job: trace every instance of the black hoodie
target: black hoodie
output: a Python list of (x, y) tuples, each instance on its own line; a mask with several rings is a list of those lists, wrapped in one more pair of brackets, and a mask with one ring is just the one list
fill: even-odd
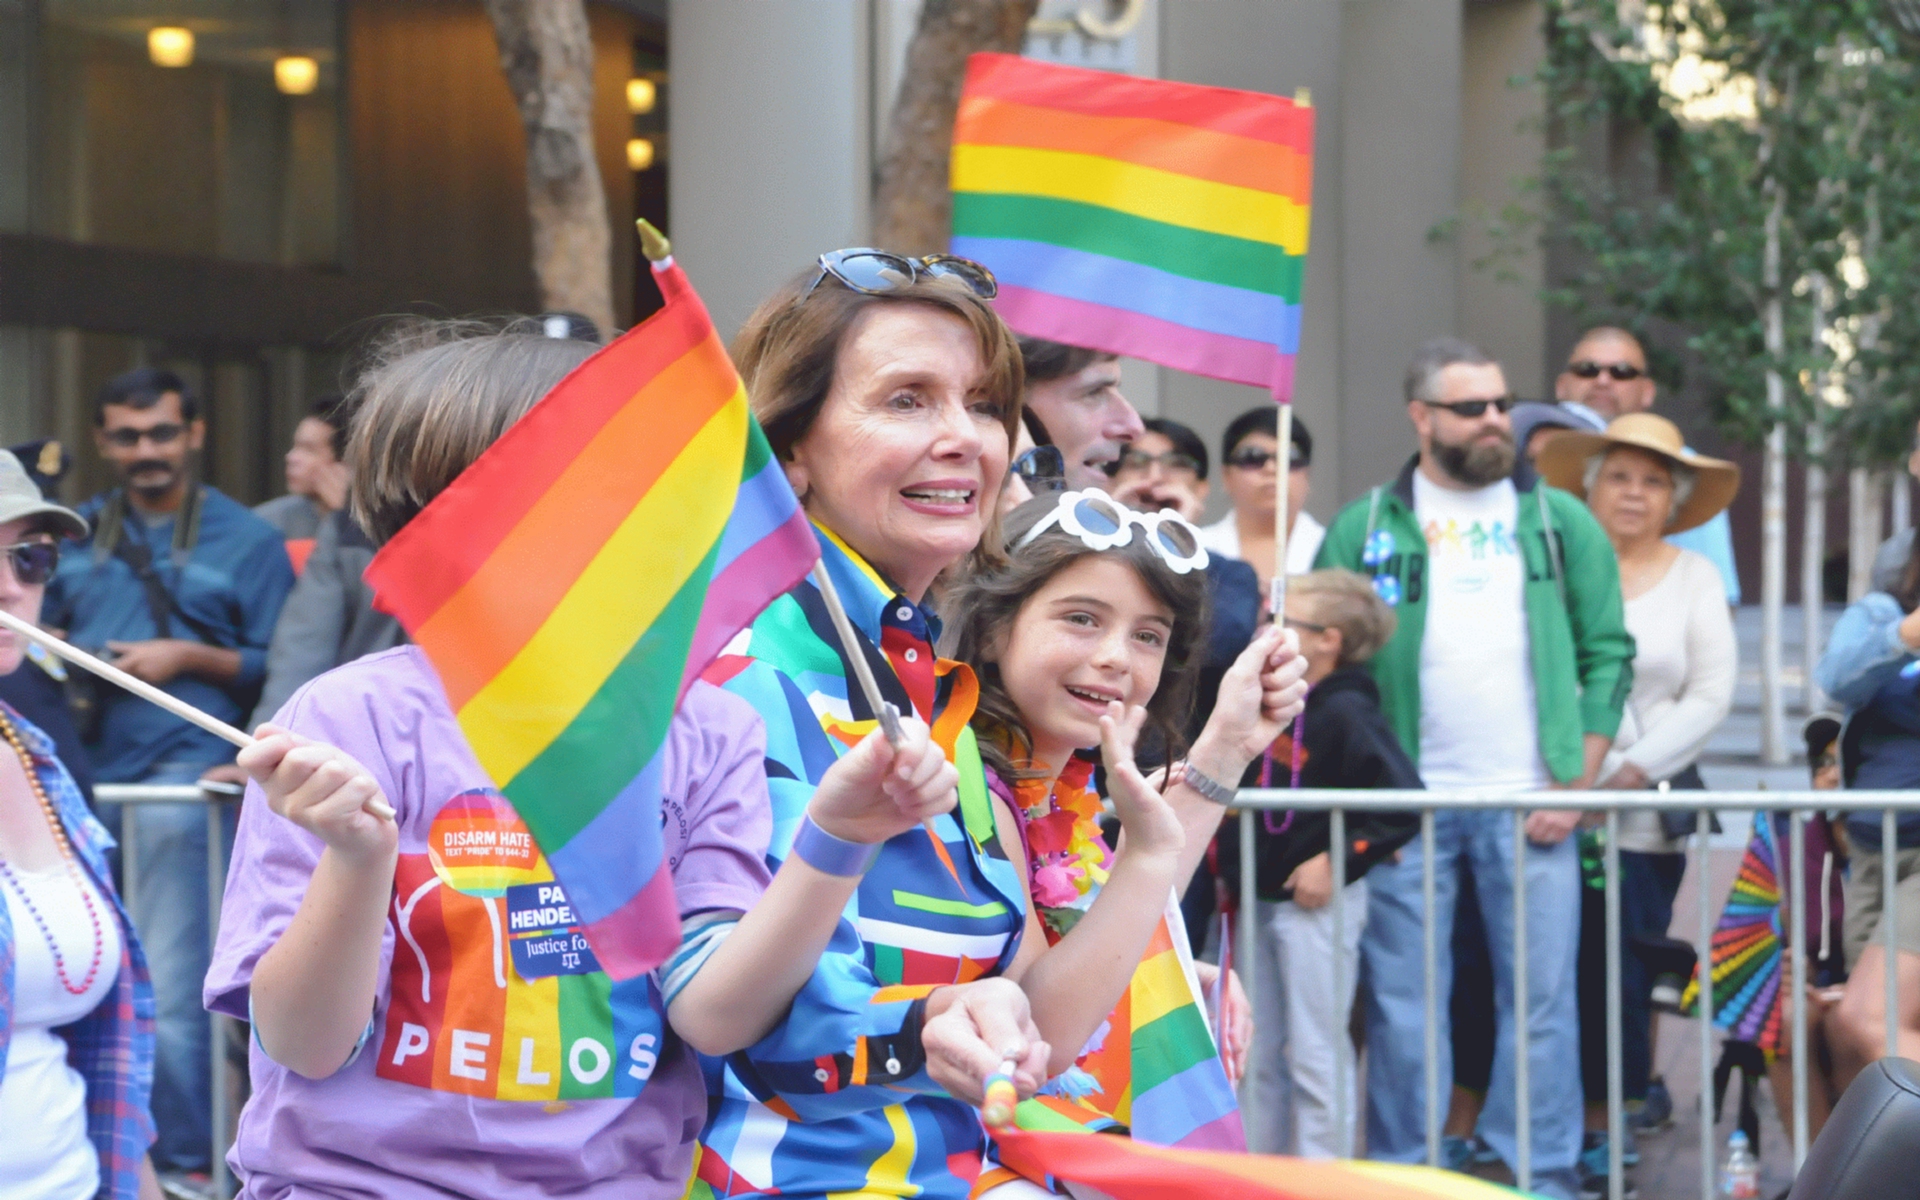
[[(1309, 690), (1302, 729), (1302, 786), (1315, 788), (1414, 789), (1424, 785), (1381, 711), (1378, 686), (1364, 665), (1340, 666)], [(1293, 898), (1285, 884), (1298, 866), (1329, 848), (1330, 816), (1322, 811), (1272, 811), (1255, 813), (1258, 897), (1278, 902)], [(1350, 812), (1346, 822), (1348, 883), (1358, 879), (1414, 837), (1420, 825), (1417, 812)], [(1218, 862), (1223, 878), (1236, 893), (1239, 886), (1239, 821), (1229, 818), (1220, 830)], [(1274, 786), (1285, 787), (1290, 769), (1291, 735), (1284, 735), (1274, 746)]]

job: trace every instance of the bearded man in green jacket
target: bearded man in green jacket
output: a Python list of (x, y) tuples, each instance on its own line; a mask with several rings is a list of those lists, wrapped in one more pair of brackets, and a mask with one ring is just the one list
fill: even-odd
[[(1397, 633), (1372, 662), (1385, 714), (1430, 789), (1486, 792), (1589, 787), (1618, 726), (1632, 679), (1633, 640), (1625, 628), (1617, 561), (1604, 532), (1581, 501), (1527, 475), (1516, 485), (1509, 411), (1513, 401), (1499, 364), (1468, 342), (1442, 337), (1420, 347), (1406, 374), (1407, 409), (1420, 449), (1399, 476), (1348, 505), (1331, 524), (1315, 565), (1361, 571), (1399, 615)], [(1514, 965), (1515, 822), (1506, 811), (1448, 809), (1439, 796), (1433, 867), (1440, 948), (1440, 1086), (1452, 1081), (1447, 999), (1451, 992), (1450, 940), (1461, 874), (1472, 874), (1495, 974), (1496, 1057), (1479, 1133), (1509, 1165), (1518, 1165), (1517, 1111), (1528, 1103), (1533, 1188), (1544, 1195), (1574, 1198), (1583, 1134), (1575, 983), (1581, 883), (1573, 831), (1578, 812), (1535, 810), (1524, 820), (1529, 1099), (1516, 1095)], [(1376, 868), (1362, 950), (1367, 976), (1368, 1146), (1374, 1158), (1411, 1162), (1425, 1159), (1422, 845), (1415, 841), (1396, 863)]]

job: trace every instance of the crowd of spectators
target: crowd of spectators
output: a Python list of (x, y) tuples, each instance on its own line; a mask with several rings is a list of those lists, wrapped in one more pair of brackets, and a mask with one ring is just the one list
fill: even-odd
[[(1003, 517), (1037, 494), (1099, 488), (1141, 512), (1169, 511), (1200, 528), (1208, 614), (1186, 739), (1207, 728), (1223, 680), (1264, 625), (1279, 622), (1297, 635), (1310, 689), (1303, 718), (1244, 770), (1241, 785), (1429, 789), (1495, 794), (1555, 789), (1706, 789), (1698, 762), (1734, 698), (1738, 590), (1726, 513), (1741, 483), (1737, 466), (1696, 453), (1661, 415), (1641, 343), (1606, 326), (1579, 339), (1549, 401), (1517, 403), (1501, 364), (1465, 341), (1439, 337), (1413, 354), (1403, 388), (1412, 453), (1396, 475), (1367, 487), (1324, 525), (1307, 511), (1315, 439), (1297, 418), (1284, 447), (1274, 406), (1254, 407), (1228, 423), (1216, 459), (1227, 506), (1208, 524), (1216, 457), (1194, 429), (1129, 404), (1116, 355), (1025, 338), (1025, 419), (1011, 431)], [(1607, 1194), (1605, 931), (1595, 823), (1572, 810), (1534, 810), (1518, 832), (1508, 812), (1440, 806), (1429, 863), (1412, 813), (1353, 814), (1337, 849), (1324, 812), (1266, 813), (1256, 827), (1256, 911), (1235, 915), (1240, 853), (1234, 821), (1201, 861), (1182, 902), (1192, 944), (1219, 947), (1222, 912), (1252, 923), (1258, 989), (1247, 1093), (1262, 1121), (1247, 1131), (1253, 1149), (1325, 1157), (1354, 1144), (1380, 1160), (1426, 1159), (1424, 881), (1429, 871), (1441, 927), (1439, 1045), (1448, 1166), (1517, 1162), (1519, 1111), (1528, 1110), (1534, 1187), (1560, 1198)], [(69, 510), (49, 500), (68, 455), (42, 442), (0, 457), (0, 601), (220, 720), (252, 728), (271, 720), (309, 680), (406, 641), (362, 580), (377, 544), (346, 510), (348, 406), (322, 397), (299, 422), (286, 458), (286, 494), (249, 510), (197, 476), (205, 427), (193, 389), (171, 372), (141, 367), (107, 383), (94, 406), (94, 449), (116, 484)], [(244, 785), (229, 745), (135, 697), (69, 671), (31, 645), (0, 642), (0, 699), (32, 727), (8, 735), (48, 814), (52, 842), (6, 842), (8, 899), (45, 907), (49, 967), (20, 950), (20, 976), (8, 975), (13, 1052), (0, 1079), (0, 1116), (33, 1085), (73, 1100), (73, 1121), (99, 1098), (50, 1079), (36, 1036), (86, 1016), (106, 1039), (153, 1019), (151, 1094), (113, 1098), (141, 1109), (99, 1145), (99, 1176), (190, 1194), (210, 1173), (208, 824), (201, 804), (90, 805), (92, 783)], [(1848, 711), (1807, 737), (1816, 787), (1920, 788), (1920, 544), (1906, 531), (1882, 548), (1870, 594), (1846, 610), (1820, 663), (1819, 684)], [(1886, 971), (1899, 975), (1903, 1053), (1920, 1058), (1920, 815), (1902, 816), (1893, 858), (1903, 943), (1891, 966), (1880, 949), (1880, 818), (1865, 811), (1833, 830), (1831, 852), (1846, 870), (1844, 946), (1810, 982), (1822, 1070), (1815, 1116), (1880, 1048)], [(1692, 817), (1629, 808), (1619, 820), (1623, 1079), (1633, 1132), (1665, 1126), (1672, 1106), (1654, 1066), (1653, 963), (1640, 949), (1666, 935), (1685, 866)], [(1333, 1050), (1352, 1024), (1365, 1054), (1364, 1090), (1339, 1103)], [(32, 882), (57, 845), (79, 880), (77, 908)], [(80, 989), (60, 952), (75, 920), (93, 919), (93, 962)], [(1345, 859), (1342, 941), (1331, 918), (1334, 852)], [(157, 1137), (146, 1157), (124, 1152), (150, 1114)], [(0, 919), (0, 959), (11, 965), (21, 930)], [(139, 846), (138, 868), (120, 873), (113, 838)], [(1289, 578), (1284, 612), (1268, 611), (1275, 573)], [(1532, 1091), (1515, 1094), (1515, 1054), (1527, 1055)], [(1517, 892), (1528, 915), (1524, 941), (1511, 928)], [(78, 1052), (75, 1079), (104, 1092)], [(1515, 956), (1526, 955), (1523, 1028)], [(28, 1159), (0, 1149), (0, 1177)], [(1286, 526), (1275, 519), (1284, 478)]]

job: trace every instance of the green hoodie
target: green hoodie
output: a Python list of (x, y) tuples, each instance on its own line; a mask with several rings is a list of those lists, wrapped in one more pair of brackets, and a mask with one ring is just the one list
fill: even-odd
[[(1525, 476), (1529, 486), (1518, 476), (1517, 535), (1526, 569), (1524, 596), (1537, 705), (1540, 751), (1552, 776), (1562, 783), (1578, 781), (1585, 769), (1583, 734), (1614, 737), (1632, 684), (1635, 644), (1624, 624), (1624, 606), (1616, 556), (1601, 527), (1580, 499)], [(1346, 568), (1374, 578), (1377, 590), (1398, 593), (1396, 634), (1373, 658), (1370, 666), (1381, 690), (1383, 710), (1409, 756), (1418, 764), (1422, 702), (1420, 664), (1426, 609), (1427, 542), (1414, 514), (1413, 478), (1417, 457), (1390, 486), (1376, 487), (1343, 509), (1331, 524), (1316, 560), (1317, 568)], [(1365, 553), (1370, 539), (1376, 542), (1374, 554)]]

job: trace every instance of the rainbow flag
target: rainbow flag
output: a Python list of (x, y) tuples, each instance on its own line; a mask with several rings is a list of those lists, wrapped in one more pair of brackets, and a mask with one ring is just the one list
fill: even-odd
[(1267, 388), (1281, 401), (1291, 399), (1310, 204), (1313, 110), (1270, 95), (1039, 63), (1000, 53), (971, 57), (954, 131), (952, 252), (988, 265), (1001, 283), (996, 308), (1020, 333), (1145, 359), (1176, 369)]
[(660, 842), (660, 753), (679, 700), (721, 648), (812, 567), (818, 545), (699, 298), (671, 260), (654, 268), (666, 307), (570, 373), (383, 549), (366, 572), (380, 599), (431, 659), (479, 763), (531, 829), (604, 972), (619, 981), (650, 971), (678, 945), (679, 922)]
[(1000, 1158), (1032, 1179), (1048, 1175), (1093, 1187), (1117, 1200), (1209, 1200), (1230, 1196), (1238, 1200), (1511, 1200), (1526, 1193), (1439, 1168), (1383, 1162), (1318, 1160), (1169, 1148), (1113, 1135), (994, 1130)]

